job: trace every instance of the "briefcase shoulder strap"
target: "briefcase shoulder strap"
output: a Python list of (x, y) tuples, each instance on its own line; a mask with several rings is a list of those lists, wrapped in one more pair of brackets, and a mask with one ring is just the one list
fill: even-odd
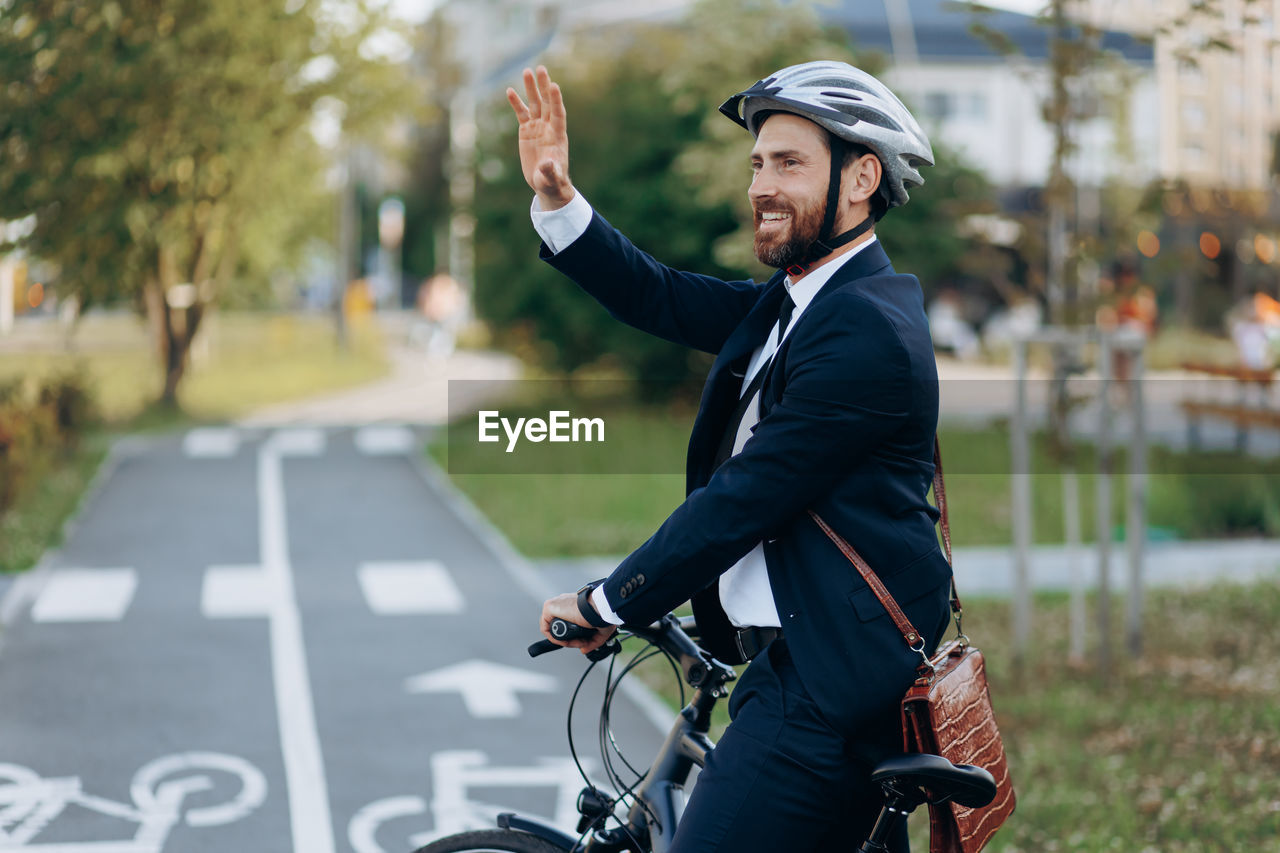
[[(878, 576), (856, 550), (813, 510), (809, 508), (808, 513), (842, 553), (851, 562), (888, 613), (910, 648), (919, 652), (929, 664), (924, 641)], [(952, 557), (949, 522), (946, 505), (945, 489), (939, 444), (935, 435), (934, 458), (935, 469), (933, 482), (935, 497), (939, 509), (943, 540), (949, 565)], [(959, 632), (960, 628), (961, 605), (953, 576), (951, 584), (951, 606)]]

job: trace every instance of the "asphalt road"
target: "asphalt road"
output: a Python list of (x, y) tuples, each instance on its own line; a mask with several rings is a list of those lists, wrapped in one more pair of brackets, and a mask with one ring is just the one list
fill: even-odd
[[(530, 660), (524, 650), (535, 634), (541, 580), (417, 453), (421, 436), (400, 426), (358, 428), (204, 429), (181, 436), (129, 440), (118, 447), (62, 547), (11, 587), (0, 608), (0, 848), (47, 853), (276, 852), (400, 853), (447, 832), (488, 826), (499, 809), (540, 815), (571, 831), (580, 779), (569, 760), (564, 725), (569, 695), (584, 667), (582, 656), (567, 651)], [(624, 751), (642, 768), (661, 740), (653, 709), (625, 698), (615, 709), (615, 728)], [(595, 731), (601, 681), (591, 680), (578, 711), (579, 748), (599, 770)]]

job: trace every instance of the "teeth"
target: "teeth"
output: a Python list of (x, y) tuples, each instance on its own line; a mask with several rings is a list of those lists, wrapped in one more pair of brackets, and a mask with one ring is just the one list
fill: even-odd
[(790, 217), (791, 214), (775, 212), (765, 212), (761, 214), (764, 221), (774, 221), (786, 219)]

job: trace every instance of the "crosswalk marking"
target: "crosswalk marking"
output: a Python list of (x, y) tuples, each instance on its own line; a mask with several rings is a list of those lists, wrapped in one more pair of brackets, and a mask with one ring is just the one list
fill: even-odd
[(292, 428), (278, 430), (270, 437), (269, 442), (273, 450), (283, 456), (318, 456), (324, 452), (326, 444), (326, 437), (323, 430), (316, 428)]
[(437, 561), (415, 562), (370, 562), (361, 564), (358, 571), (359, 582), (369, 607), (377, 614), (395, 614), (458, 613), (464, 609), (464, 599), (445, 567)]
[(269, 578), (260, 566), (212, 566), (207, 569), (203, 579), (201, 606), (202, 613), (208, 618), (236, 618), (263, 617), (269, 615), (273, 600), (279, 596), (273, 596)]
[(186, 456), (194, 458), (228, 458), (234, 456), (238, 450), (241, 441), (239, 432), (235, 428), (202, 427), (190, 430), (183, 439), (183, 451)]
[(414, 446), (414, 436), (411, 430), (402, 426), (366, 426), (356, 430), (354, 436), (355, 447), (363, 454), (376, 456), (383, 455), (398, 455), (410, 453)]
[(137, 573), (131, 568), (112, 568), (108, 569), (65, 569), (53, 571), (36, 598), (31, 610), (31, 619), (38, 623), (101, 622), (118, 621), (123, 618), (133, 598), (137, 583)]

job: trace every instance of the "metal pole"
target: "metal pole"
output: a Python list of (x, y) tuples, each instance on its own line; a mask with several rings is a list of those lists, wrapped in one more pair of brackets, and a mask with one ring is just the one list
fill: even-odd
[(1110, 571), (1111, 533), (1111, 411), (1110, 400), (1112, 343), (1108, 334), (1104, 333), (1099, 338), (1098, 369), (1100, 380), (1099, 395), (1098, 472), (1096, 499), (1096, 529), (1098, 556), (1099, 651), (1098, 656), (1099, 674), (1104, 683), (1109, 679), (1111, 655), (1110, 642)]
[(1015, 408), (1013, 413), (1011, 442), (1012, 456), (1012, 516), (1015, 552), (1013, 587), (1014, 666), (1016, 672), (1021, 673), (1025, 664), (1031, 634), (1030, 553), (1032, 539), (1031, 488), (1031, 467), (1028, 432), (1026, 381), (1027, 377), (1027, 340), (1017, 339), (1013, 345), (1015, 375)]
[(358, 215), (355, 198), (354, 158), (349, 142), (343, 144), (341, 159), (342, 183), (338, 197), (338, 262), (336, 272), (334, 310), (336, 335), (339, 348), (346, 349), (348, 345), (348, 334), (346, 313), (348, 287), (355, 276), (358, 252)]
[(1085, 657), (1086, 617), (1085, 586), (1080, 557), (1082, 533), (1079, 500), (1079, 480), (1074, 459), (1063, 473), (1064, 522), (1067, 553), (1067, 564), (1070, 581), (1069, 617), (1070, 625), (1069, 652), (1068, 659), (1072, 664), (1083, 665)]
[(0, 334), (7, 334), (12, 330), (14, 323), (14, 294), (17, 263), (10, 257), (0, 257)]
[(1147, 491), (1147, 458), (1145, 428), (1145, 410), (1143, 390), (1144, 356), (1142, 341), (1137, 341), (1132, 351), (1131, 362), (1130, 396), (1132, 423), (1128, 492), (1126, 519), (1129, 578), (1128, 608), (1126, 623), (1126, 642), (1129, 653), (1134, 657), (1141, 655), (1143, 642), (1142, 633), (1142, 619), (1144, 607), (1144, 561)]

